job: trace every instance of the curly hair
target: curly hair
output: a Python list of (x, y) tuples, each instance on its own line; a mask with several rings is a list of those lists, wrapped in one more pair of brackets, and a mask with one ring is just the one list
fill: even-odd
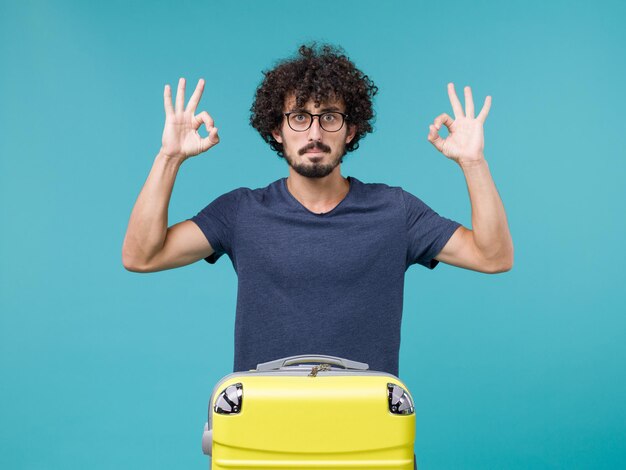
[(359, 146), (359, 140), (373, 130), (374, 113), (372, 99), (377, 94), (378, 89), (367, 75), (363, 74), (345, 54), (342, 48), (326, 44), (317, 51), (315, 41), (310, 45), (301, 45), (298, 50), (299, 56), (281, 61), (271, 70), (262, 72), (265, 77), (257, 89), (251, 109), (250, 124), (259, 132), (261, 136), (279, 156), (283, 157), (283, 145), (274, 139), (272, 132), (282, 125), (285, 100), (287, 96), (294, 94), (296, 99), (296, 106), (302, 107), (312, 98), (316, 106), (326, 100), (343, 99), (347, 116), (346, 124), (356, 126), (356, 135), (346, 146), (346, 152), (355, 151)]

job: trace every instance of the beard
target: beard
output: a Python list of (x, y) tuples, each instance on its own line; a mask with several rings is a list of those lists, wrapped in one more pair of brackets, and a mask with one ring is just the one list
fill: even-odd
[[(302, 176), (309, 178), (322, 178), (328, 176), (343, 160), (345, 153), (345, 143), (339, 154), (334, 160), (329, 163), (324, 164), (317, 162), (301, 163), (297, 163), (288, 150), (284, 147), (284, 156), (289, 166)], [(325, 153), (331, 153), (331, 148), (319, 142), (313, 142), (298, 151), (298, 155), (303, 155), (309, 150), (318, 149)]]

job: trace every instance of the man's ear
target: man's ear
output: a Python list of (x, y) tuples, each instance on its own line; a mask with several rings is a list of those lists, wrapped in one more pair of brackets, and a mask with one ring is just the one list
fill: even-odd
[(280, 132), (278, 129), (274, 129), (273, 131), (272, 129), (272, 135), (277, 142), (281, 144), (283, 143), (282, 141), (282, 137)]
[(357, 126), (355, 125), (349, 125), (348, 128), (348, 132), (346, 136), (346, 144), (350, 142), (354, 138), (356, 134)]

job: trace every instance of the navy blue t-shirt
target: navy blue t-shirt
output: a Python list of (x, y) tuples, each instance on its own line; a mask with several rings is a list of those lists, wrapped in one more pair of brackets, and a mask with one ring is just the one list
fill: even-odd
[(332, 210), (323, 214), (312, 213), (290, 194), (284, 177), (260, 189), (239, 188), (220, 196), (190, 219), (198, 225), (215, 251), (206, 261), (213, 264), (226, 252), (238, 276), (233, 372), (254, 369), (258, 363), (298, 354), (326, 354), (368, 363), (371, 369), (399, 375), (399, 352), (405, 271), (416, 262), (432, 270), (439, 263), (434, 258), (461, 224), (439, 215), (418, 198), (400, 188), (381, 184), (364, 183), (353, 177), (347, 177), (350, 185), (348, 195)]

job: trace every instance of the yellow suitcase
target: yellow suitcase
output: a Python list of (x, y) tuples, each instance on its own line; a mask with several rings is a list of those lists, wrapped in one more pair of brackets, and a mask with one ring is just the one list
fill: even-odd
[(227, 375), (217, 383), (210, 398), (208, 419), (202, 439), (203, 452), (212, 457), (212, 470), (236, 469), (241, 470), (272, 469), (379, 469), (410, 470), (416, 468), (413, 450), (415, 435), (415, 418), (413, 401), (405, 384), (397, 377), (388, 373), (369, 370), (366, 364), (332, 356), (318, 355), (300, 355), (259, 364), (256, 369)]

